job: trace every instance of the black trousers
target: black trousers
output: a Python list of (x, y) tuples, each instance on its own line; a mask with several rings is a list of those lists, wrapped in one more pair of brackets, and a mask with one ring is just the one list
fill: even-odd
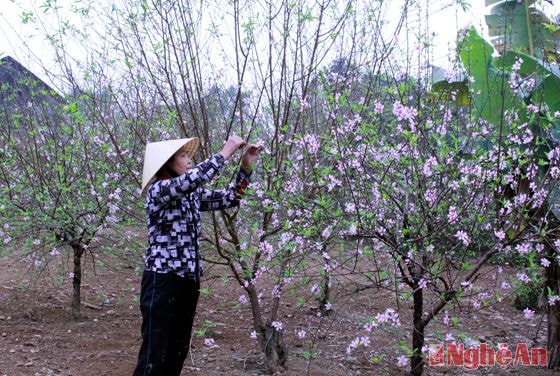
[(188, 353), (193, 324), (196, 308), (200, 293), (200, 282), (181, 277), (173, 273), (157, 273), (145, 270), (142, 276), (140, 306), (143, 320), (141, 330), (142, 338), (142, 344), (139, 352), (138, 361), (133, 376), (179, 376)]

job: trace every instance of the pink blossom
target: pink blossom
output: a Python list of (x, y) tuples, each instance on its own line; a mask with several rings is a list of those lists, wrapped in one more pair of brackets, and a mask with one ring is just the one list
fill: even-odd
[(60, 255), (62, 253), (55, 247), (48, 253), (53, 257)]
[(360, 346), (368, 347), (370, 344), (370, 339), (371, 338), (363, 336), (365, 337), (358, 337), (353, 340), (349, 345), (347, 348), (347, 354), (350, 355), (352, 351), (356, 348)]
[(524, 273), (517, 273), (516, 277), (517, 275), (518, 280), (524, 283), (529, 283), (531, 281), (529, 277)]
[(374, 110), (376, 114), (381, 114), (383, 112), (384, 106), (382, 102), (376, 101), (374, 105)]
[(408, 366), (409, 362), (409, 357), (405, 356), (407, 355), (402, 355), (397, 358), (397, 366), (400, 367), (404, 367)]
[(450, 322), (450, 319), (447, 311), (446, 311), (444, 316), (443, 319), (443, 323), (447, 326), (449, 326)]
[(530, 319), (534, 318), (534, 316), (535, 312), (529, 308), (525, 308), (523, 311), (526, 319)]
[(348, 355), (350, 355), (354, 349), (358, 347), (360, 343), (360, 339), (359, 338), (355, 338), (348, 346), (346, 351)]
[(308, 134), (303, 137), (303, 139), (296, 141), (296, 145), (303, 147), (311, 154), (316, 154), (320, 148), (320, 142), (319, 138), (315, 135), (312, 135)]
[(540, 243), (535, 246), (537, 253), (542, 253), (544, 250), (544, 245)]
[(214, 339), (210, 338), (205, 338), (204, 343), (205, 346), (210, 347), (214, 345), (215, 343)]
[(432, 205), (436, 202), (438, 197), (438, 193), (436, 190), (432, 189), (428, 189), (425, 193), (425, 195), (424, 197), (426, 201), (427, 202), (431, 205)]
[(547, 267), (550, 266), (551, 262), (547, 259), (546, 258), (542, 258), (540, 261), (540, 263), (543, 267)]
[(398, 121), (407, 120), (411, 125), (415, 123), (415, 118), (418, 114), (418, 112), (415, 108), (404, 106), (401, 102), (397, 101), (396, 100), (393, 104), (393, 113), (397, 118)]
[(448, 214), (448, 222), (450, 223), (454, 223), (458, 219), (458, 215), (457, 210), (455, 206), (450, 206)]
[[(516, 72), (520, 69), (523, 62), (523, 59), (521, 58), (517, 58), (516, 61), (512, 67), (512, 70)], [(518, 2), (520, 2), (519, 0)]]
[(505, 232), (501, 230), (497, 231), (494, 232), (494, 233), (496, 237), (500, 240), (504, 240), (505, 238)]
[(398, 313), (393, 309), (389, 308), (387, 309), (386, 309), (384, 313), (377, 313), (375, 317), (375, 321), (376, 320), (378, 324), (389, 323), (394, 326), (397, 327), (401, 326), (399, 317)]
[(468, 235), (465, 231), (459, 230), (455, 235), (455, 237), (462, 241), (465, 246), (468, 246), (470, 243), (470, 239)]
[(538, 113), (540, 111), (539, 107), (533, 104), (529, 104), (528, 106), (527, 104), (527, 110), (534, 113)]
[(379, 325), (374, 321), (372, 319), (372, 321), (367, 323), (364, 325), (364, 329), (368, 332), (370, 332)]
[(521, 255), (525, 255), (531, 252), (532, 251), (532, 247), (530, 243), (528, 242), (524, 242), (526, 243), (518, 244), (516, 247), (516, 251)]
[(264, 241), (259, 244), (259, 248), (262, 253), (267, 256), (267, 258), (269, 261), (272, 257), (274, 253), (274, 250), (272, 246), (266, 241)]
[(301, 112), (306, 108), (309, 106), (309, 105), (305, 97), (301, 97), (300, 100), (300, 107), (299, 111)]
[(282, 294), (281, 287), (280, 285), (275, 285), (272, 290), (271, 295), (274, 298), (280, 298)]
[(423, 168), (423, 172), (425, 176), (429, 177), (433, 175), (434, 167), (438, 166), (438, 162), (436, 158), (433, 156), (432, 156), (424, 163)]

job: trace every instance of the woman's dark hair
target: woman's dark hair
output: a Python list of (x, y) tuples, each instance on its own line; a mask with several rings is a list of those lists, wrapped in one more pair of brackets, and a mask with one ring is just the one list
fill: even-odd
[(172, 157), (168, 159), (164, 165), (160, 168), (156, 174), (156, 177), (159, 179), (170, 176), (172, 178), (177, 177), (180, 175), (178, 173), (173, 170), (170, 166), (172, 160), (173, 160), (174, 156), (172, 156)]

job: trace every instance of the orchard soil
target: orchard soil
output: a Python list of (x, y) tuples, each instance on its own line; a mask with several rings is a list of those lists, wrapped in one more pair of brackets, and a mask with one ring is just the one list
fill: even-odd
[[(138, 306), (140, 258), (129, 260), (106, 258), (102, 260), (88, 256), (84, 264), (82, 295), (82, 318), (74, 320), (70, 310), (72, 285), (67, 273), (61, 274), (60, 266), (52, 265), (41, 273), (31, 270), (27, 260), (14, 258), (4, 254), (0, 259), (0, 376), (36, 375), (41, 376), (123, 376), (132, 374), (140, 343), (140, 315)], [(367, 333), (363, 326), (366, 319), (394, 305), (394, 292), (369, 287), (345, 277), (333, 285), (333, 309), (329, 315), (319, 315), (315, 301), (311, 298), (302, 304), (286, 293), (280, 311), (289, 358), (287, 370), (278, 374), (289, 375), (405, 375), (407, 368), (397, 367), (397, 358), (405, 353), (396, 346), (401, 341), (408, 345), (410, 341), (411, 306), (401, 305), (399, 311), (401, 327), (381, 327)], [(249, 306), (240, 304), (239, 297), (244, 292), (221, 265), (208, 265), (196, 320), (191, 352), (186, 362), (182, 375), (266, 375), (262, 356), (255, 340), (251, 339), (252, 321)], [(459, 318), (460, 325), (447, 328), (440, 318), (427, 327), (427, 344), (436, 342), (435, 333), (455, 332), (457, 336), (466, 335), (484, 342), (515, 344), (524, 343), (537, 347), (546, 347), (546, 318), (539, 314), (530, 319), (514, 308), (510, 298), (485, 309), (477, 310), (466, 304), (451, 313)], [(471, 371), (458, 367), (425, 367), (424, 375), (551, 375), (555, 373), (542, 367), (524, 367), (511, 365), (505, 369), (494, 366)], [(346, 350), (353, 339), (369, 335), (371, 341), (368, 347), (362, 347), (348, 355)], [(491, 271), (480, 277), (489, 290), (496, 289), (495, 273)], [(298, 338), (297, 331), (306, 331), (305, 339)], [(310, 288), (300, 292), (310, 294)]]

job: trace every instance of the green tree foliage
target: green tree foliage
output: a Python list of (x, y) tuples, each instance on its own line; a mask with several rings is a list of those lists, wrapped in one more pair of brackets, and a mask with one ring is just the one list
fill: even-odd
[[(3, 160), (0, 173), (0, 180), (3, 242), (14, 256), (28, 257), (30, 269), (41, 269), (49, 264), (60, 264), (61, 273), (67, 273), (63, 255), (69, 250), (72, 261), (69, 269), (74, 291), (72, 305), (73, 313), (78, 318), (80, 314), (80, 288), (82, 280), (82, 261), (87, 253), (94, 255), (99, 249), (112, 253), (116, 247), (123, 247), (118, 253), (131, 249), (123, 245), (133, 237), (118, 230), (130, 220), (126, 213), (133, 211), (126, 197), (136, 192), (122, 184), (130, 174), (121, 160), (127, 153), (125, 137), (119, 137), (121, 149), (117, 151), (112, 145), (109, 135), (88, 115), (87, 106), (91, 104), (91, 96), (85, 94), (62, 97), (54, 91), (45, 89), (45, 85), (35, 77), (23, 72), (16, 81), (2, 87), (3, 106), (1, 111), (2, 125), (0, 132), (0, 143)], [(106, 243), (103, 239), (111, 239), (112, 246)]]

